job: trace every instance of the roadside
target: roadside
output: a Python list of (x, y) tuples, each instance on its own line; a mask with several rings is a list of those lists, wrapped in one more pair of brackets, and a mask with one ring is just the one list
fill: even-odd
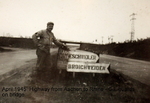
[[(10, 52), (4, 52), (0, 53), (0, 59), (1, 57), (0, 62), (0, 81), (4, 80), (4, 79), (9, 77), (15, 74), (19, 71), (20, 71), (20, 67), (23, 65), (27, 65), (30, 60), (33, 60), (37, 58), (36, 54), (36, 50), (34, 49), (26, 49), (16, 48), (2, 47), (7, 50), (8, 49), (13, 50)], [(57, 51), (57, 49), (52, 49), (51, 52)]]
[(2, 47), (0, 47), (0, 52), (4, 52), (13, 51), (10, 49), (5, 49)]
[(150, 86), (150, 74), (149, 76), (150, 70), (150, 62), (139, 60), (132, 59), (119, 57), (115, 56), (106, 55), (102, 54), (104, 55), (100, 55), (100, 62), (106, 63), (110, 63), (111, 64), (111, 68), (117, 72), (121, 74), (125, 75), (142, 83)]
[(15, 74), (20, 70), (20, 66), (25, 65), (23, 64), (28, 64), (28, 61), (36, 58), (36, 55), (32, 55), (35, 54), (35, 50), (31, 50), (31, 49), (29, 50), (17, 48), (11, 48), (5, 47), (3, 48), (7, 50), (8, 49), (13, 50), (10, 52), (4, 52), (0, 53), (0, 57), (3, 59), (0, 59), (0, 64), (1, 62), (0, 67), (0, 81), (1, 81), (6, 78)]

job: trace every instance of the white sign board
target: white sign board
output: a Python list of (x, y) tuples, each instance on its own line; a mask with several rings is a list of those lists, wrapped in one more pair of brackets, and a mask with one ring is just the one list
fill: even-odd
[(78, 62), (68, 62), (67, 67), (67, 71), (70, 72), (80, 72), (95, 73), (109, 73), (108, 69), (110, 65), (109, 64), (101, 63), (92, 63)]
[(72, 62), (91, 62), (95, 63), (99, 58), (98, 55), (93, 53), (79, 50), (74, 50), (76, 51), (69, 51), (69, 60), (67, 61)]
[(62, 69), (66, 69), (68, 61), (69, 62), (89, 62), (94, 63), (99, 59), (98, 55), (94, 53), (81, 50), (65, 51), (67, 50), (59, 49), (58, 53), (57, 64), (57, 68)]
[(94, 53), (81, 50), (66, 51), (61, 49), (59, 51), (59, 59), (66, 58), (64, 59), (68, 59), (68, 61), (73, 62), (91, 62), (95, 63), (99, 58), (97, 54)]

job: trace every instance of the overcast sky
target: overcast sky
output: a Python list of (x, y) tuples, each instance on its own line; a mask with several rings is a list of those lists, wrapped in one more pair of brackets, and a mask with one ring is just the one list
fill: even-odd
[(91, 42), (97, 39), (97, 43), (102, 43), (102, 36), (104, 43), (108, 43), (108, 37), (113, 36), (115, 42), (122, 42), (126, 40), (130, 40), (131, 25), (131, 21), (130, 21), (132, 13), (136, 13), (135, 18), (136, 18), (135, 23), (135, 35), (134, 39), (141, 38), (145, 38), (150, 37), (150, 0), (0, 0), (0, 36), (8, 34), (15, 36), (20, 36), (21, 34), (24, 38), (26, 36), (31, 37), (34, 33), (38, 31), (46, 28), (46, 22), (51, 21), (55, 23), (54, 27), (53, 32), (58, 39), (77, 41)]

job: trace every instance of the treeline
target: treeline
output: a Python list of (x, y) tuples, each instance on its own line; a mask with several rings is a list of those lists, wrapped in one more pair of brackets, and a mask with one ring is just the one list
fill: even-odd
[(20, 38), (6, 37), (0, 37), (0, 46), (14, 47), (23, 48), (27, 48), (34, 49), (35, 47), (35, 46), (31, 38)]
[[(0, 37), (0, 46), (13, 47), (22, 48), (35, 49), (36, 47), (32, 39), (33, 38), (27, 38), (19, 37), (21, 38), (7, 37)], [(52, 45), (52, 47), (57, 47), (54, 45)]]
[(89, 51), (94, 52), (98, 54), (100, 53), (101, 54), (106, 54), (118, 56), (132, 58), (137, 59), (146, 60), (150, 61), (150, 38), (146, 38), (148, 39), (143, 39), (131, 42), (129, 40), (127, 43), (127, 41), (123, 43), (114, 43), (103, 45), (87, 44), (82, 44), (80, 48), (80, 49)]

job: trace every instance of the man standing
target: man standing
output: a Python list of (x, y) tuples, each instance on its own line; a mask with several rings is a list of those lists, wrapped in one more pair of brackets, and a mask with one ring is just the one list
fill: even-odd
[(65, 49), (69, 49), (66, 45), (62, 43), (57, 40), (52, 32), (52, 31), (54, 24), (53, 22), (48, 22), (47, 24), (47, 28), (44, 30), (39, 31), (35, 33), (32, 37), (34, 42), (37, 47), (36, 53), (37, 55), (37, 62), (36, 66), (37, 70), (42, 70), (46, 68), (50, 68), (52, 66), (51, 61), (50, 49), (52, 45), (52, 41), (53, 42), (58, 46)]

